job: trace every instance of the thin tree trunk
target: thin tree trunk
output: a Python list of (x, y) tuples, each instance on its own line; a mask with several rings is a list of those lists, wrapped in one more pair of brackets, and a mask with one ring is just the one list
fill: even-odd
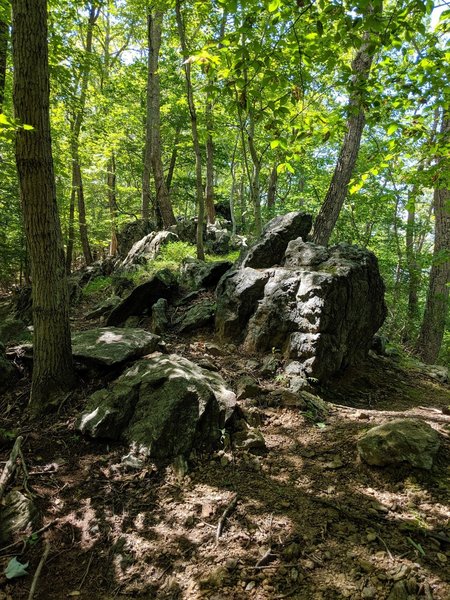
[[(448, 315), (449, 301), (450, 263), (450, 190), (447, 179), (450, 166), (450, 161), (446, 155), (438, 158), (439, 174), (434, 193), (435, 234), (433, 258), (429, 281), (429, 285), (425, 310), (417, 345), (417, 353), (426, 364), (435, 362), (439, 354)], [(442, 115), (440, 147), (445, 148), (450, 140), (450, 111), (444, 110)]]
[(255, 227), (255, 232), (257, 237), (261, 236), (262, 230), (260, 182), (261, 160), (258, 156), (254, 141), (254, 120), (251, 108), (249, 111), (249, 120), (248, 143), (251, 159), (252, 157), (253, 168), (250, 186), (250, 195), (254, 211)]
[(56, 190), (52, 158), (49, 113), (49, 82), (47, 32), (47, 0), (13, 0), (13, 26), (14, 94), (15, 117), (32, 126), (32, 131), (21, 129), (17, 130), (15, 150), (24, 218), (25, 232), (31, 265), (34, 337), (33, 352), (33, 368), (30, 407), (33, 414), (37, 415), (47, 410), (60, 394), (74, 385), (69, 316), (69, 304), (67, 280), (65, 276), (63, 244), (56, 199)]
[(73, 257), (73, 250), (75, 238), (74, 222), (75, 214), (75, 205), (76, 195), (75, 182), (72, 176), (72, 185), (70, 202), (69, 209), (69, 213), (68, 234), (66, 252), (66, 272), (68, 275), (71, 273)]
[(277, 190), (278, 174), (277, 165), (275, 164), (272, 169), (269, 178), (268, 187), (267, 202), (267, 206), (269, 213), (269, 215), (273, 215), (275, 205)]
[(205, 199), (207, 219), (208, 223), (213, 224), (215, 223), (216, 215), (214, 203), (214, 155), (213, 126), (213, 104), (209, 93), (207, 93), (206, 103), (205, 118), (207, 131), (206, 148), (206, 180)]
[[(349, 183), (353, 173), (359, 151), (362, 134), (365, 123), (364, 96), (364, 88), (369, 75), (376, 47), (373, 39), (369, 32), (365, 32), (363, 36), (363, 42), (352, 63), (353, 75), (351, 81), (352, 90), (350, 93), (348, 110), (349, 114), (346, 131), (333, 176), (324, 201), (314, 224), (312, 239), (316, 244), (327, 245), (335, 226), (346, 197)], [(381, 1), (376, 0), (373, 4), (369, 6), (368, 15), (381, 15), (382, 7)]]
[(108, 162), (107, 173), (107, 181), (108, 203), (111, 221), (111, 239), (109, 251), (109, 256), (116, 256), (118, 249), (118, 245), (116, 221), (117, 217), (117, 204), (116, 181), (116, 170), (115, 155), (113, 151)]
[[(5, 88), (6, 72), (7, 60), (8, 42), (9, 26), (5, 16), (3, 19), (0, 19), (0, 114), (3, 110)], [(7, 13), (6, 12), (6, 8), (2, 9)]]
[(176, 0), (176, 16), (180, 41), (182, 49), (182, 53), (185, 60), (184, 67), (186, 81), (187, 97), (191, 122), (192, 136), (195, 156), (196, 176), (196, 193), (198, 214), (197, 229), (197, 259), (204, 260), (203, 232), (204, 216), (205, 209), (203, 191), (201, 155), (197, 124), (197, 116), (191, 78), (191, 63), (187, 60), (188, 55), (185, 32), (181, 13), (180, 0)]
[(78, 208), (79, 226), (80, 237), (84, 258), (87, 265), (91, 264), (93, 260), (88, 237), (88, 231), (86, 219), (86, 213), (83, 189), (79, 150), (79, 139), (84, 116), (89, 78), (91, 67), (91, 62), (93, 35), (93, 30), (101, 9), (96, 2), (92, 2), (90, 6), (86, 36), (85, 51), (85, 63), (82, 68), (80, 93), (78, 107), (76, 111), (72, 128), (71, 159), (72, 157), (72, 181), (75, 182)]
[(166, 180), (166, 186), (168, 191), (170, 191), (172, 183), (178, 152), (178, 145), (181, 132), (181, 126), (177, 126), (175, 134), (171, 156), (169, 167)]
[(147, 122), (147, 129), (150, 128), (151, 134), (150, 154), (156, 193), (156, 204), (161, 216), (163, 227), (167, 229), (176, 222), (165, 179), (162, 160), (161, 137), (160, 129), (161, 125), (160, 104), (161, 100), (159, 70), (158, 65), (162, 31), (163, 11), (156, 11), (148, 13), (148, 48), (149, 54), (148, 59)]

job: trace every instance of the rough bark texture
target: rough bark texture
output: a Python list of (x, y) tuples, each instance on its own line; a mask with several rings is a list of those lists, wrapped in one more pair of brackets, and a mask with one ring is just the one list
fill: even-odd
[(30, 402), (32, 411), (37, 414), (45, 410), (55, 397), (73, 384), (73, 377), (69, 315), (68, 289), (65, 274), (63, 245), (57, 206), (51, 146), (49, 115), (49, 82), (47, 36), (47, 0), (13, 0), (14, 104), (16, 117), (22, 122), (34, 126), (32, 131), (21, 129), (16, 134), (16, 160), (19, 177), (25, 229), (30, 259), (33, 292), (34, 356), (31, 395)]
[[(348, 186), (357, 160), (363, 130), (365, 123), (364, 98), (364, 87), (369, 75), (376, 47), (370, 33), (366, 32), (363, 37), (363, 42), (352, 63), (353, 76), (351, 82), (352, 89), (350, 93), (348, 110), (349, 114), (347, 128), (331, 182), (324, 201), (315, 222), (312, 239), (316, 244), (327, 245), (338, 218), (348, 190)], [(381, 2), (377, 2), (376, 10), (372, 5), (367, 14), (381, 13)]]
[[(417, 346), (418, 353), (424, 362), (431, 363), (435, 362), (439, 354), (448, 315), (450, 271), (450, 191), (448, 179), (448, 174), (450, 166), (450, 161), (447, 156), (438, 159), (439, 175), (434, 193), (435, 237), (433, 259), (430, 275), (425, 311)], [(440, 147), (444, 148), (449, 143), (450, 133), (450, 111), (445, 111), (442, 118)]]
[(171, 156), (169, 167), (166, 180), (166, 186), (168, 191), (170, 191), (171, 186), (175, 169), (178, 151), (178, 145), (181, 131), (181, 127), (177, 126), (175, 134)]
[(278, 173), (277, 169), (277, 165), (274, 165), (271, 171), (268, 184), (267, 205), (268, 211), (269, 209), (269, 214), (272, 214), (274, 210), (277, 190)]
[[(191, 63), (185, 60), (184, 65), (187, 93), (187, 97), (191, 122), (192, 136), (195, 156), (196, 176), (196, 191), (198, 215), (197, 230), (197, 258), (201, 260), (205, 259), (203, 244), (203, 227), (205, 207), (203, 192), (201, 155), (197, 124), (197, 116), (191, 78)], [(184, 24), (181, 15), (180, 0), (176, 1), (176, 14), (178, 30), (183, 55), (186, 60), (188, 58), (188, 54)]]
[(73, 254), (73, 250), (75, 238), (75, 229), (74, 227), (75, 209), (76, 191), (72, 171), (72, 186), (70, 202), (69, 207), (69, 213), (68, 232), (67, 241), (65, 262), (66, 266), (66, 273), (69, 274), (71, 273)]
[(3, 108), (5, 85), (6, 71), (7, 60), (8, 38), (8, 23), (4, 20), (0, 20), (0, 114)]
[(117, 227), (116, 228), (117, 209), (116, 182), (116, 171), (115, 156), (113, 152), (108, 162), (107, 175), (108, 204), (110, 213), (111, 223), (111, 239), (109, 252), (110, 256), (115, 256), (118, 250)]
[(154, 14), (150, 13), (148, 17), (148, 48), (149, 52), (148, 67), (148, 100), (149, 104), (147, 110), (147, 128), (150, 127), (152, 136), (150, 152), (155, 185), (157, 209), (161, 216), (163, 227), (166, 229), (172, 225), (176, 224), (176, 221), (170, 199), (168, 190), (164, 176), (164, 172), (162, 159), (161, 136), (160, 129), (161, 125), (160, 104), (161, 100), (159, 70), (158, 66), (159, 62), (159, 55), (161, 43), (161, 35), (163, 16), (163, 11), (154, 11)]

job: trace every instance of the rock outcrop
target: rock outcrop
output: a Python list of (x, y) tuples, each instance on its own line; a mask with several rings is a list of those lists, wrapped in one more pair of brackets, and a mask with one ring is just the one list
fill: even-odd
[(407, 462), (410, 466), (429, 470), (432, 466), (434, 457), (440, 445), (439, 435), (431, 426), (421, 421), (410, 419), (398, 419), (370, 429), (358, 442), (358, 453), (363, 460), (370, 465), (376, 466), (397, 465)]
[(160, 337), (141, 329), (107, 327), (92, 329), (73, 334), (72, 339), (72, 352), (74, 357), (80, 361), (90, 366), (97, 366), (110, 368), (153, 352), (157, 350), (161, 341)]
[(361, 360), (369, 350), (373, 336), (385, 319), (384, 287), (375, 256), (369, 251), (344, 244), (328, 248), (305, 242), (302, 238), (288, 239), (292, 235), (296, 235), (302, 225), (305, 236), (310, 222), (303, 213), (286, 214), (285, 227), (279, 218), (269, 223), (261, 239), (237, 268), (224, 276), (217, 287), (216, 332), (223, 342), (243, 343), (245, 350), (251, 353), (266, 353), (278, 348), (286, 358), (296, 361), (299, 373), (322, 380)]
[(148, 261), (153, 260), (157, 257), (163, 245), (179, 239), (177, 235), (169, 231), (154, 231), (144, 237), (136, 242), (134, 244), (121, 264), (121, 268), (125, 270), (131, 270), (142, 264), (146, 264)]
[(160, 355), (146, 360), (138, 361), (106, 389), (95, 392), (90, 398), (86, 409), (76, 424), (80, 431), (95, 438), (120, 439), (147, 449), (149, 456), (160, 459), (172, 459), (180, 455), (187, 456), (194, 449), (210, 449), (220, 441), (221, 432), (232, 417), (236, 408), (235, 394), (227, 388), (223, 379), (216, 373), (206, 370), (179, 355)]
[(109, 326), (117, 326), (122, 324), (131, 316), (140, 316), (151, 313), (152, 306), (161, 298), (170, 299), (177, 290), (177, 284), (172, 274), (168, 270), (163, 270), (158, 272), (146, 282), (134, 288), (130, 294), (117, 306), (113, 309), (108, 318), (106, 324)]

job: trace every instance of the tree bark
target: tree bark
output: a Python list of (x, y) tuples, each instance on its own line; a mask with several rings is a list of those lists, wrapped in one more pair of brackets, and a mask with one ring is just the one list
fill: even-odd
[(204, 261), (203, 228), (205, 208), (203, 192), (201, 152), (198, 133), (197, 122), (197, 116), (194, 98), (191, 76), (191, 63), (187, 60), (188, 53), (184, 26), (181, 13), (180, 0), (176, 0), (176, 16), (179, 35), (184, 61), (184, 67), (186, 83), (187, 97), (191, 122), (192, 137), (195, 156), (196, 184), (196, 193), (198, 214), (197, 227), (197, 258)]
[(108, 159), (107, 174), (107, 183), (108, 203), (111, 221), (111, 238), (109, 252), (109, 256), (115, 256), (118, 250), (117, 227), (116, 228), (117, 211), (118, 207), (117, 205), (116, 182), (116, 170), (115, 155), (113, 151), (109, 160)]
[(213, 224), (215, 223), (216, 215), (214, 203), (214, 152), (213, 129), (213, 104), (209, 94), (207, 92), (205, 118), (207, 131), (206, 148), (206, 178), (205, 199), (207, 219), (208, 223)]
[(73, 256), (73, 250), (75, 239), (75, 230), (74, 226), (76, 193), (75, 184), (72, 172), (72, 185), (70, 202), (69, 209), (68, 235), (67, 240), (65, 263), (66, 265), (66, 272), (68, 275), (71, 273)]
[[(0, 113), (2, 113), (3, 109), (6, 75), (6, 74), (8, 43), (9, 25), (5, 14), (5, 18), (0, 18)], [(3, 10), (7, 12), (6, 6)]]
[(49, 408), (62, 392), (74, 385), (69, 318), (68, 286), (65, 275), (63, 243), (57, 207), (55, 182), (52, 159), (49, 114), (49, 80), (47, 34), (47, 0), (13, 0), (14, 107), (16, 116), (21, 122), (32, 126), (33, 130), (19, 129), (16, 136), (15, 150), (24, 218), (24, 225), (31, 265), (34, 334), (33, 355), (33, 368), (30, 407), (33, 414), (37, 415)]
[(176, 222), (165, 179), (162, 159), (161, 136), (160, 130), (161, 126), (160, 104), (161, 100), (159, 70), (159, 56), (161, 43), (163, 12), (157, 10), (148, 14), (148, 77), (147, 100), (147, 130), (150, 129), (150, 146), (149, 150), (155, 185), (156, 201), (157, 208), (161, 217), (163, 226), (165, 230)]
[(166, 186), (168, 191), (170, 192), (170, 190), (173, 178), (176, 163), (178, 151), (178, 146), (181, 130), (181, 126), (177, 126), (175, 134), (169, 167), (166, 180)]
[(269, 213), (269, 215), (273, 215), (275, 205), (277, 190), (278, 174), (277, 165), (275, 164), (272, 169), (269, 178), (268, 187), (267, 202), (267, 206)]
[[(359, 151), (362, 134), (365, 125), (364, 90), (370, 71), (376, 47), (373, 38), (369, 32), (365, 32), (363, 36), (363, 42), (352, 63), (352, 69), (353, 73), (351, 81), (352, 89), (349, 97), (347, 129), (340, 151), (333, 176), (324, 201), (315, 221), (311, 238), (316, 244), (327, 245), (337, 221), (346, 197), (350, 180), (355, 166)], [(381, 1), (376, 1), (368, 7), (368, 15), (376, 14), (381, 15), (382, 7)]]
[[(433, 258), (430, 274), (426, 305), (417, 345), (417, 352), (423, 361), (431, 364), (435, 362), (439, 354), (448, 315), (449, 301), (450, 263), (450, 191), (448, 183), (448, 174), (450, 167), (450, 161), (447, 155), (443, 155), (437, 161), (439, 172), (434, 193), (435, 234)], [(443, 110), (440, 135), (440, 147), (445, 148), (450, 142), (450, 110)]]

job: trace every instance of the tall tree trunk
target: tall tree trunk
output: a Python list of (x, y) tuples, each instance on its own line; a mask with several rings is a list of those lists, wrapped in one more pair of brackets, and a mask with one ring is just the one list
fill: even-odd
[(201, 154), (197, 124), (197, 116), (194, 98), (191, 76), (191, 63), (187, 61), (188, 53), (184, 26), (181, 13), (180, 0), (176, 0), (176, 16), (179, 35), (183, 56), (185, 58), (184, 67), (186, 83), (188, 105), (190, 114), (192, 135), (195, 156), (196, 176), (196, 192), (198, 216), (197, 227), (197, 258), (204, 261), (203, 229), (205, 208), (203, 192), (202, 171)]
[[(435, 234), (433, 260), (431, 269), (425, 310), (417, 345), (417, 353), (425, 363), (434, 363), (438, 356), (442, 342), (449, 306), (450, 260), (450, 189), (448, 183), (448, 174), (450, 167), (450, 161), (447, 154), (438, 158), (439, 172), (434, 193)], [(450, 110), (443, 110), (440, 134), (441, 132), (440, 147), (444, 148), (450, 143)]]
[(71, 347), (68, 288), (65, 275), (63, 243), (57, 207), (55, 182), (52, 159), (49, 114), (49, 82), (47, 32), (47, 0), (13, 0), (13, 27), (14, 93), (15, 116), (22, 122), (33, 126), (33, 131), (21, 129), (17, 131), (15, 148), (25, 230), (31, 265), (34, 334), (33, 355), (33, 368), (30, 407), (33, 414), (37, 415), (48, 409), (62, 391), (69, 389), (74, 383)]
[(79, 150), (79, 139), (84, 116), (89, 78), (91, 67), (92, 53), (93, 31), (96, 22), (100, 12), (100, 7), (97, 2), (91, 2), (89, 9), (89, 15), (86, 35), (85, 52), (85, 63), (82, 68), (80, 93), (78, 105), (75, 114), (72, 129), (71, 157), (72, 161), (72, 180), (75, 184), (78, 208), (79, 226), (79, 230), (81, 243), (85, 262), (88, 266), (93, 262), (92, 253), (90, 248), (86, 218), (86, 213), (82, 181), (82, 177)]
[(175, 134), (169, 167), (166, 180), (166, 186), (168, 191), (170, 191), (174, 173), (177, 158), (178, 150), (178, 145), (181, 132), (181, 126), (177, 126)]
[(158, 67), (161, 42), (163, 16), (163, 12), (157, 10), (148, 14), (148, 78), (147, 101), (147, 129), (150, 128), (151, 134), (150, 156), (155, 184), (156, 204), (161, 216), (163, 226), (165, 230), (176, 222), (165, 179), (162, 159), (161, 136), (160, 130), (161, 126), (160, 104), (161, 100), (159, 71)]
[(116, 256), (118, 249), (118, 245), (116, 221), (117, 217), (117, 207), (116, 180), (116, 170), (115, 155), (113, 151), (109, 160), (108, 159), (107, 174), (107, 183), (108, 203), (111, 221), (111, 239), (109, 251), (109, 256)]
[(277, 165), (275, 164), (272, 169), (269, 178), (268, 186), (267, 203), (267, 207), (270, 215), (273, 215), (275, 205), (277, 189), (278, 175)]
[(70, 201), (69, 210), (68, 234), (67, 241), (65, 262), (66, 266), (66, 272), (68, 275), (71, 273), (73, 257), (73, 251), (75, 239), (75, 229), (74, 225), (75, 211), (75, 206), (76, 194), (75, 181), (73, 178), (73, 172), (72, 174), (72, 185)]
[(248, 114), (249, 118), (248, 145), (253, 165), (252, 175), (250, 183), (250, 195), (254, 211), (255, 227), (255, 232), (257, 237), (261, 236), (262, 230), (260, 181), (261, 165), (261, 160), (257, 153), (254, 141), (254, 119), (251, 107)]
[[(8, 40), (9, 26), (6, 13), (3, 17), (0, 14), (0, 114), (3, 110), (4, 96), (5, 90), (6, 70), (7, 62)], [(8, 11), (6, 7), (3, 9), (5, 13)]]
[[(347, 129), (338, 158), (333, 176), (324, 201), (315, 221), (312, 235), (312, 239), (316, 244), (327, 245), (331, 236), (347, 194), (349, 184), (358, 156), (363, 129), (365, 124), (364, 95), (365, 84), (368, 79), (376, 47), (373, 37), (369, 32), (364, 32), (363, 37), (363, 42), (352, 63), (351, 89), (349, 99)], [(368, 17), (381, 16), (382, 0), (374, 0), (368, 10)]]
[(406, 243), (406, 259), (409, 278), (408, 283), (408, 301), (407, 316), (406, 333), (408, 337), (411, 331), (413, 331), (419, 314), (419, 309), (418, 296), (421, 277), (420, 268), (418, 264), (415, 249), (415, 223), (416, 209), (417, 187), (415, 184), (409, 195), (407, 209), (407, 220), (405, 241)]
[(214, 152), (213, 129), (213, 104), (209, 93), (207, 93), (206, 103), (205, 118), (207, 131), (206, 148), (206, 178), (205, 199), (207, 219), (208, 223), (213, 224), (215, 223), (216, 215), (214, 203)]

